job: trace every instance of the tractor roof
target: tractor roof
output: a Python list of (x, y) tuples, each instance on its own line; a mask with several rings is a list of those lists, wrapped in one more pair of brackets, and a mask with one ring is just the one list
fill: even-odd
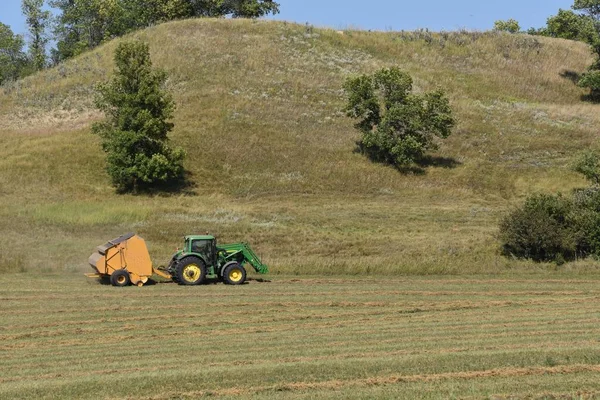
[(187, 239), (198, 240), (214, 240), (215, 238), (214, 236), (208, 235), (189, 235), (185, 237), (186, 241)]

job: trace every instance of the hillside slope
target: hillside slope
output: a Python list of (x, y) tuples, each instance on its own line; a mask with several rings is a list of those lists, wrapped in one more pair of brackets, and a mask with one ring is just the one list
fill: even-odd
[[(523, 264), (501, 258), (495, 236), (497, 220), (526, 194), (537, 191), (566, 191), (584, 182), (567, 168), (575, 153), (596, 143), (599, 106), (580, 101), (584, 92), (569, 78), (584, 71), (592, 60), (586, 45), (569, 41), (494, 33), (340, 32), (278, 22), (231, 20), (190, 20), (160, 25), (127, 37), (149, 42), (154, 64), (169, 71), (169, 86), (178, 105), (172, 141), (188, 151), (186, 167), (195, 186), (181, 195), (151, 197), (115, 195), (105, 171), (98, 139), (90, 134), (90, 124), (101, 116), (93, 109), (93, 85), (108, 78), (112, 70), (112, 53), (120, 39), (52, 69), (0, 90), (0, 270), (26, 269), (79, 270), (95, 246), (114, 236), (134, 229), (147, 239), (156, 263), (165, 262), (184, 234), (209, 231), (226, 241), (249, 240), (277, 273), (446, 273), (497, 272)], [(340, 86), (347, 76), (397, 64), (415, 77), (417, 90), (431, 90), (439, 85), (447, 90), (459, 122), (453, 136), (443, 143), (433, 165), (422, 175), (404, 176), (392, 168), (372, 163), (354, 151), (358, 136), (342, 112), (345, 98)]]

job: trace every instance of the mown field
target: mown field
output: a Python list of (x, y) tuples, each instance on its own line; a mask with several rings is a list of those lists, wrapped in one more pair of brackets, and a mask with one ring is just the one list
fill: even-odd
[(347, 398), (576, 399), (600, 398), (600, 278), (596, 276), (521, 275), (464, 277), (314, 278), (275, 277), (270, 283), (253, 281), (241, 287), (213, 285), (189, 288), (166, 284), (116, 289), (75, 274), (13, 274), (0, 276), (0, 398), (5, 399), (116, 399), (181, 399), (205, 397), (230, 398)]

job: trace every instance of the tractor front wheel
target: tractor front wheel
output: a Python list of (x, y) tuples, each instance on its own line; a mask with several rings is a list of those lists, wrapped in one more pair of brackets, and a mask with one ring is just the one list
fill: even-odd
[(224, 268), (223, 274), (223, 279), (226, 284), (233, 285), (240, 285), (246, 282), (246, 271), (239, 263), (235, 263)]
[(205, 264), (202, 260), (196, 257), (190, 257), (183, 260), (178, 263), (177, 268), (176, 274), (178, 283), (184, 285), (198, 285), (204, 281), (207, 273)]
[(110, 281), (113, 286), (118, 287), (123, 287), (127, 286), (131, 284), (129, 273), (125, 270), (116, 270), (110, 277)]

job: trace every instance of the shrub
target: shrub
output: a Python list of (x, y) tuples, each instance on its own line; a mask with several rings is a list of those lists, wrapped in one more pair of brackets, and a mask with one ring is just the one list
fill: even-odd
[(448, 138), (455, 123), (448, 100), (442, 90), (421, 95), (413, 94), (413, 81), (411, 76), (397, 68), (381, 69), (373, 75), (364, 75), (349, 79), (343, 84), (348, 97), (348, 102), (345, 110), (348, 116), (359, 121), (355, 126), (363, 135), (359, 144), (360, 150), (374, 160), (389, 163), (398, 167), (409, 167), (422, 159), (427, 151), (437, 149), (435, 138)]
[(535, 195), (528, 198), (523, 206), (517, 209), (503, 219), (500, 225), (500, 234), (504, 254), (539, 261), (556, 261), (560, 262), (573, 258), (577, 251), (577, 230), (571, 226), (573, 207), (572, 201), (560, 195)]
[(513, 33), (518, 33), (521, 29), (520, 25), (519, 25), (518, 21), (517, 21), (513, 19), (508, 19), (510, 20), (501, 20), (495, 21), (494, 25), (494, 29), (495, 31), (499, 31)]
[(587, 151), (582, 153), (576, 161), (573, 167), (573, 171), (580, 173), (594, 185), (600, 185), (600, 154), (595, 151)]
[(581, 87), (590, 89), (590, 94), (588, 98), (594, 101), (600, 101), (600, 70), (594, 69), (597, 66), (594, 66), (584, 73), (578, 83), (579, 86)]
[(578, 255), (583, 256), (592, 255), (596, 257), (600, 257), (600, 190), (596, 187), (589, 188), (575, 191), (573, 195), (573, 204), (576, 211), (573, 215), (571, 223), (578, 242)]
[(112, 81), (98, 86), (97, 106), (106, 114), (106, 121), (93, 125), (93, 131), (103, 139), (102, 146), (107, 155), (107, 170), (117, 190), (123, 192), (157, 188), (182, 181), (184, 172), (183, 166), (184, 150), (169, 148), (167, 135), (173, 128), (173, 124), (167, 121), (173, 117), (174, 103), (171, 96), (163, 88), (167, 77), (165, 72), (153, 69), (147, 44), (139, 42), (127, 42), (119, 44), (115, 53), (116, 70)]
[(600, 257), (600, 190), (597, 186), (574, 191), (571, 197), (567, 198), (561, 195), (535, 195), (528, 198), (523, 206), (517, 209), (504, 218), (500, 225), (500, 236), (502, 243), (503, 253), (508, 256), (530, 259), (537, 261), (553, 261), (559, 263), (577, 258), (583, 258), (589, 256)]

